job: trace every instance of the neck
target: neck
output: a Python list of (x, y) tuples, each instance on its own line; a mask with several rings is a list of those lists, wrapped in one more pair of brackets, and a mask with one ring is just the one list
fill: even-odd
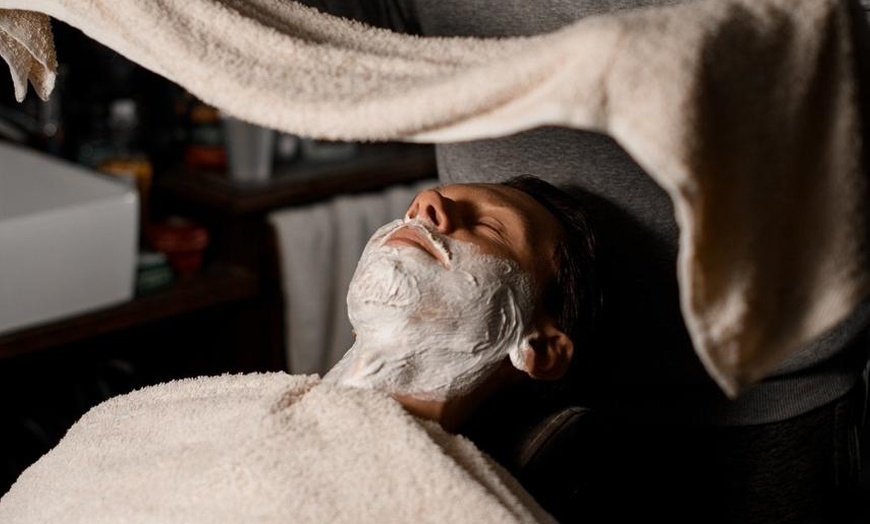
[(477, 387), (467, 394), (441, 401), (422, 400), (410, 396), (400, 395), (393, 395), (405, 408), (408, 412), (417, 417), (436, 421), (448, 432), (455, 433), (468, 419), (483, 402), (502, 389), (523, 379), (524, 374), (512, 366), (509, 360), (505, 359), (490, 376)]

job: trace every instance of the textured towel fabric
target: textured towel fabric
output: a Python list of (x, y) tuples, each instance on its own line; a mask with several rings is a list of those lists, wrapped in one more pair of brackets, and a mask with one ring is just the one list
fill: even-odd
[(29, 81), (33, 84), (39, 97), (47, 101), (55, 85), (57, 64), (49, 18), (45, 14), (26, 11), (10, 11), (0, 15), (0, 55), (10, 66), (16, 99), (22, 102), (26, 95)]
[(53, 524), (182, 523), (186, 524), (347, 523), (547, 523), (554, 522), (506, 472), (465, 438), (446, 433), (436, 424), (411, 417), (394, 399), (374, 391), (343, 388), (319, 382), (318, 377), (274, 373), (195, 378), (157, 385), (108, 400), (91, 410), (74, 425), (56, 447), (27, 469), (0, 502), (0, 522), (7, 524)]
[[(671, 196), (681, 236), (677, 270), (683, 314), (697, 354), (724, 391), (733, 397), (767, 374), (791, 354), (842, 320), (869, 291), (865, 247), (865, 182), (861, 169), (861, 145), (849, 10), (840, 0), (712, 0), (591, 17), (542, 36), (506, 39), (422, 38), (400, 35), (329, 16), (283, 0), (190, 0), (85, 2), (78, 0), (0, 0), (0, 8), (34, 10), (61, 19), (133, 60), (174, 81), (206, 101), (249, 121), (293, 133), (330, 139), (446, 142), (504, 135), (541, 125), (557, 125), (603, 132), (613, 137)], [(7, 10), (1, 18), (12, 19), (22, 14)]]

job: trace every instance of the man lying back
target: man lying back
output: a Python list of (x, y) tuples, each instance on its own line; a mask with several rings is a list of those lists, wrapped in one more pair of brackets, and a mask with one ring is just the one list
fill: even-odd
[(384, 225), (369, 240), (350, 284), (347, 301), (349, 317), (356, 336), (354, 345), (323, 379), (351, 386), (379, 389), (390, 393), (415, 415), (439, 421), (448, 431), (457, 428), (480, 403), (499, 389), (527, 379), (555, 380), (565, 376), (578, 345), (591, 328), (599, 299), (594, 272), (594, 238), (580, 207), (566, 193), (534, 177), (519, 177), (503, 184), (467, 184), (443, 186), (418, 194), (403, 219)]
[[(450, 433), (490, 394), (523, 379), (555, 379), (564, 375), (591, 320), (597, 295), (591, 268), (594, 243), (582, 215), (561, 212), (561, 193), (545, 183), (525, 178), (505, 185), (444, 186), (418, 195), (404, 219), (385, 226), (373, 236), (360, 261), (348, 294), (349, 314), (357, 335), (356, 343), (324, 379), (275, 373), (200, 377), (157, 385), (102, 402), (75, 424), (57, 446), (31, 466), (0, 501), (0, 522), (31, 524), (56, 520), (77, 524), (118, 521), (216, 523), (299, 521), (322, 523), (445, 522), (467, 524), (550, 523), (561, 514), (573, 523), (573, 507), (585, 512), (591, 496), (559, 475), (552, 475), (578, 502), (549, 486), (506, 476), (484, 448), (408, 416), (385, 391), (413, 414), (438, 421)], [(481, 407), (469, 421), (482, 418), (487, 410)]]

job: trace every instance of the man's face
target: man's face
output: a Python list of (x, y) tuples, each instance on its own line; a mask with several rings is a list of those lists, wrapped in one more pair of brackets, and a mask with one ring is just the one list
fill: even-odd
[[(514, 261), (540, 284), (553, 278), (555, 272), (554, 253), (562, 231), (561, 225), (549, 212), (530, 196), (520, 191), (506, 186), (491, 184), (463, 184), (444, 186), (420, 193), (408, 209), (406, 217), (429, 223), (438, 233), (456, 240), (476, 245), (482, 253)], [(387, 240), (387, 244), (431, 251), (428, 245), (411, 229), (399, 231)], [(438, 253), (431, 253), (434, 257), (438, 258)]]
[(368, 387), (429, 400), (445, 400), (467, 394), (488, 377), (508, 357), (521, 370), (528, 358), (531, 338), (537, 335), (536, 324), (541, 284), (554, 276), (553, 254), (561, 229), (557, 221), (531, 197), (511, 188), (495, 185), (452, 185), (420, 193), (410, 207), (404, 219), (385, 225), (372, 237), (361, 258), (348, 292), (348, 312), (357, 336), (356, 343), (326, 377), (350, 385)]

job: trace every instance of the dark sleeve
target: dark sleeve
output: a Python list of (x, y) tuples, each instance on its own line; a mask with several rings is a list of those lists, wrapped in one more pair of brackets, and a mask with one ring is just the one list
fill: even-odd
[(373, 26), (385, 28), (402, 33), (419, 34), (420, 30), (412, 0), (294, 0), (300, 3), (334, 15), (357, 20)]

